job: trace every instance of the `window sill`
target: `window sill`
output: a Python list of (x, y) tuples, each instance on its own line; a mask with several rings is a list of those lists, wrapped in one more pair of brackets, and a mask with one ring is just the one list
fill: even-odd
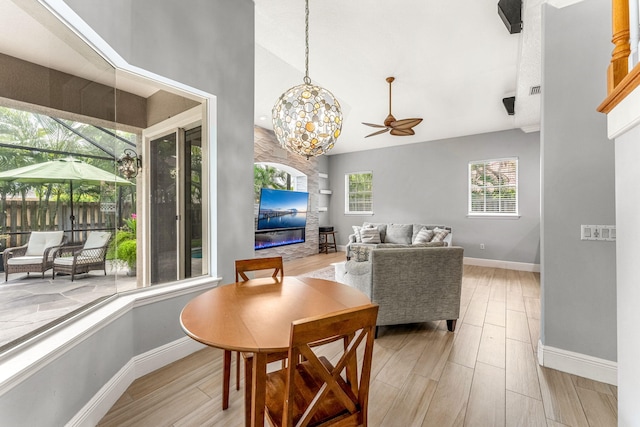
[(520, 218), (520, 215), (504, 215), (482, 214), (467, 214), (467, 218), (472, 219), (499, 219), (512, 220), (516, 220)]
[(344, 215), (347, 216), (373, 216), (375, 212), (371, 211), (364, 211), (362, 212), (345, 212)]
[(164, 285), (154, 286), (118, 294), (37, 336), (0, 355), (0, 362), (3, 367), (0, 376), (0, 396), (23, 381), (41, 368), (71, 349), (91, 334), (135, 308), (163, 300), (172, 298), (217, 286), (221, 279), (207, 276)]

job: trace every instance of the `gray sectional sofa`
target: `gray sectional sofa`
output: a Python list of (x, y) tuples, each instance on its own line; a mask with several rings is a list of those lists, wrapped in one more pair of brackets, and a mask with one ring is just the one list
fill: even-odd
[(377, 326), (446, 320), (448, 329), (453, 332), (460, 313), (460, 301), (463, 270), (463, 248), (452, 246), (441, 246), (436, 247), (409, 245), (401, 247), (387, 247), (355, 244), (352, 259), (335, 265), (335, 280), (356, 288), (368, 295), (374, 303), (379, 304)]
[[(353, 226), (354, 233), (350, 235), (346, 247), (346, 255), (348, 261), (355, 254), (357, 257), (360, 248), (387, 248), (451, 246), (453, 241), (453, 236), (451, 227), (443, 225), (423, 224), (416, 224), (374, 223), (364, 222), (362, 226)], [(445, 229), (446, 233), (438, 232)], [(368, 228), (376, 230), (363, 230)], [(428, 234), (433, 231), (432, 235)], [(363, 237), (366, 232), (367, 236)]]

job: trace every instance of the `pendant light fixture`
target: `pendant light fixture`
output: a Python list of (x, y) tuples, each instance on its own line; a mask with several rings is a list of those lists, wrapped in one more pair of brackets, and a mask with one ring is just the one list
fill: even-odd
[(319, 86), (312, 84), (309, 74), (309, 0), (305, 0), (305, 72), (304, 83), (289, 89), (281, 95), (272, 110), (273, 127), (277, 139), (281, 146), (291, 152), (303, 155), (308, 159), (313, 156), (319, 156), (333, 148), (336, 141), (341, 132), (342, 122), (342, 112), (338, 102), (331, 92)]

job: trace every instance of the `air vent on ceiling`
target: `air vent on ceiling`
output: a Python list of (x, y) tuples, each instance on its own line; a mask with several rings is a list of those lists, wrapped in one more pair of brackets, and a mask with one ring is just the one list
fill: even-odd
[(530, 89), (530, 95), (537, 95), (541, 93), (541, 86), (539, 85), (535, 86), (532, 86)]

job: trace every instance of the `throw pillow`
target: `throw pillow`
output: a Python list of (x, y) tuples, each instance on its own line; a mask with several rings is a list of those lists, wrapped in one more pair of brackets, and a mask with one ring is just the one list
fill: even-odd
[(411, 240), (413, 228), (412, 224), (388, 224), (386, 231), (386, 236), (384, 242), (385, 243), (405, 244), (407, 245), (411, 244)]
[(417, 244), (431, 242), (435, 235), (434, 231), (426, 228), (421, 229), (416, 236), (416, 237), (412, 243)]
[(360, 245), (353, 247), (351, 250), (351, 259), (355, 261), (356, 262), (364, 262), (368, 261), (369, 257), (370, 248), (365, 246), (358, 246)]
[(362, 228), (360, 232), (361, 234), (362, 243), (368, 243), (377, 244), (381, 243), (380, 234), (380, 233), (377, 228)]
[(361, 243), (362, 241), (360, 231), (362, 227), (358, 226), (352, 226), (355, 235), (356, 241), (356, 243)]
[(380, 234), (380, 238), (381, 242), (382, 243), (386, 242), (386, 236), (387, 224), (385, 223), (374, 223), (364, 222), (363, 224), (363, 228), (369, 228), (373, 227), (377, 228)]
[(437, 228), (436, 228), (432, 231), (434, 231), (434, 235), (432, 239), (430, 240), (433, 242), (443, 242), (446, 237), (449, 233), (449, 230)]

